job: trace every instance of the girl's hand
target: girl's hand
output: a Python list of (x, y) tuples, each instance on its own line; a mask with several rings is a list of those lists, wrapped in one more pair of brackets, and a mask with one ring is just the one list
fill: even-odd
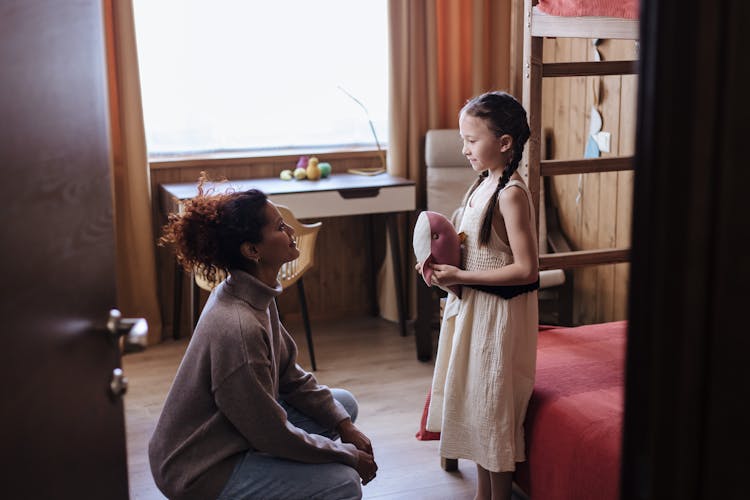
[(422, 272), (422, 268), (423, 264), (421, 262), (417, 262), (415, 266), (415, 269), (421, 276)]
[(457, 284), (460, 284), (460, 279), (459, 275), (460, 269), (454, 266), (443, 264), (432, 264), (431, 267), (433, 271), (431, 280), (433, 285), (436, 285), (446, 287)]

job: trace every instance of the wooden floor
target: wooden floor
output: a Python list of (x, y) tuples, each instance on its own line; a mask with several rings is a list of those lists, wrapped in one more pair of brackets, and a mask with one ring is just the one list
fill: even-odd
[[(447, 473), (440, 468), (437, 441), (419, 441), (415, 439), (427, 391), (431, 381), (433, 364), (417, 361), (413, 336), (400, 337), (397, 325), (378, 318), (364, 318), (312, 324), (318, 369), (316, 375), (321, 384), (349, 389), (358, 399), (361, 408), (357, 424), (372, 440), (379, 471), (376, 479), (363, 488), (365, 499), (418, 499), (453, 500), (473, 498), (476, 482), (475, 465), (467, 461), (460, 461), (458, 472)], [(147, 442), (152, 432), (187, 342), (187, 340), (167, 342), (138, 353), (125, 355), (123, 365), (130, 382), (126, 400), (126, 417), (131, 499), (147, 500), (164, 498), (154, 485), (147, 460)], [(309, 361), (302, 327), (295, 324), (287, 324), (299, 344), (301, 365), (309, 370)]]

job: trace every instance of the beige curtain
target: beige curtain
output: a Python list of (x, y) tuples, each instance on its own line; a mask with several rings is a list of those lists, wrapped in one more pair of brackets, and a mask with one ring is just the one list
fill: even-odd
[[(415, 180), (417, 189), (417, 209), (425, 206), (424, 138), (427, 130), (434, 128), (457, 128), (458, 112), (467, 99), (486, 90), (502, 89), (518, 93), (517, 76), (522, 47), (517, 45), (517, 25), (523, 10), (523, 1), (517, 0), (389, 0), (390, 82), (388, 169), (390, 174)], [(390, 245), (386, 245), (386, 258), (378, 276), (378, 298), (382, 317), (392, 320), (398, 319), (390, 255)], [(413, 257), (408, 250), (402, 258), (411, 312), (415, 310), (415, 274), (413, 270)], [(401, 227), (403, 237), (410, 233)]]
[(157, 295), (155, 244), (152, 229), (152, 219), (149, 175), (141, 99), (132, 4), (131, 0), (105, 0), (105, 28), (106, 32), (113, 168), (114, 213), (116, 233), (118, 306), (125, 317), (145, 317), (149, 325), (149, 344), (161, 342), (162, 321)]
[[(515, 89), (511, 89), (511, 42), (513, 38), (511, 16), (513, 0), (436, 0), (436, 18), (437, 72), (435, 80), (437, 86), (439, 119), (441, 127), (452, 128), (457, 127), (458, 112), (467, 99), (482, 92), (501, 89), (513, 93)], [(517, 7), (523, 9), (523, 2), (519, 2)]]

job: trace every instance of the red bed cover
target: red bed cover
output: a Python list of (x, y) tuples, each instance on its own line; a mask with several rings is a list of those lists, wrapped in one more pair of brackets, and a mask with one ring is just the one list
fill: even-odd
[(639, 0), (539, 0), (538, 9), (547, 14), (568, 17), (575, 17), (598, 16), (637, 19), (639, 16)]
[(542, 329), (539, 334), (535, 388), (529, 406), (525, 423), (527, 462), (519, 464), (515, 479), (519, 486), (534, 499), (547, 500), (602, 500), (618, 498), (624, 389), (624, 361), (627, 322), (621, 321), (579, 327)]

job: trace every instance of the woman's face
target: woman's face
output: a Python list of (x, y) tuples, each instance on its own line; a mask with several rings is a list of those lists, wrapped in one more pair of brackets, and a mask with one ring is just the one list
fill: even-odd
[(497, 137), (494, 132), (487, 127), (485, 119), (462, 113), (459, 120), (459, 128), (463, 143), (462, 152), (470, 162), (473, 169), (478, 172), (482, 172), (486, 170), (493, 170), (504, 167), (506, 162), (506, 156), (503, 138), (506, 136)]
[(296, 246), (296, 242), (294, 236), (294, 229), (286, 224), (274, 204), (268, 201), (265, 208), (265, 213), (268, 223), (262, 228), (262, 241), (256, 245), (261, 262), (271, 265), (277, 265), (280, 267), (283, 263), (291, 261), (299, 257), (299, 251)]

